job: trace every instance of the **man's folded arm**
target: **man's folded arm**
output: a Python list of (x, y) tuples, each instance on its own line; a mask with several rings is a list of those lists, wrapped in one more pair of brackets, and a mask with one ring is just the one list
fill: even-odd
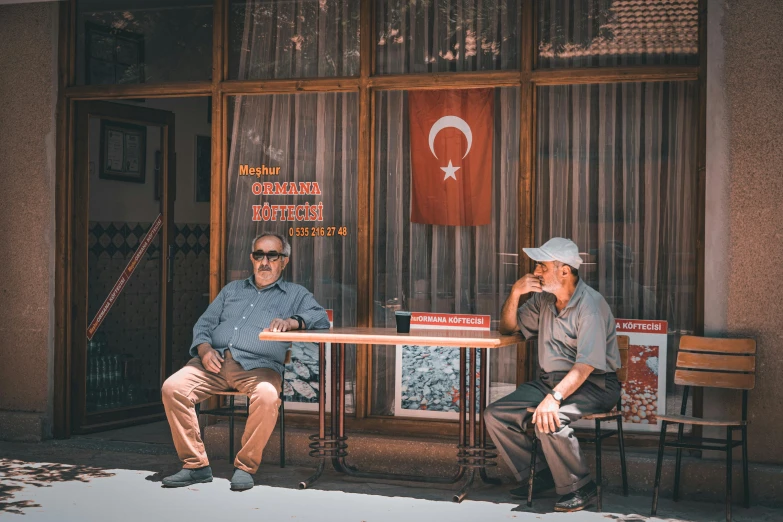
[(198, 356), (198, 346), (204, 343), (212, 344), (212, 339), (211, 334), (218, 325), (224, 304), (226, 287), (224, 287), (195, 324), (193, 330), (193, 341), (189, 351), (192, 358)]
[(597, 314), (587, 314), (579, 317), (578, 322), (577, 351), (575, 363), (580, 363), (591, 366), (600, 373), (604, 373), (607, 369), (606, 360), (607, 329), (603, 317)]
[(519, 330), (525, 339), (538, 336), (539, 326), (540, 306), (541, 294), (534, 294), (517, 309), (517, 325)]
[(300, 316), (304, 322), (304, 329), (329, 329), (330, 327), (328, 316), (324, 308), (317, 302), (312, 294), (308, 292), (301, 301), (295, 314)]

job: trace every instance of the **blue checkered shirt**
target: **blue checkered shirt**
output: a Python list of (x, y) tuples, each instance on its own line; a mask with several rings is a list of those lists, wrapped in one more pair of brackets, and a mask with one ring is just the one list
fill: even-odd
[(326, 312), (307, 289), (299, 285), (285, 281), (281, 278), (271, 285), (259, 291), (255, 284), (253, 275), (246, 279), (234, 281), (226, 285), (195, 324), (193, 331), (193, 341), (189, 354), (194, 357), (198, 355), (197, 346), (207, 342), (223, 356), (226, 349), (230, 350), (233, 358), (246, 370), (258, 368), (270, 368), (283, 375), (286, 350), (290, 348), (291, 342), (260, 341), (257, 335), (276, 318), (286, 319), (298, 314), (304, 321), (306, 329), (328, 329), (330, 325)]

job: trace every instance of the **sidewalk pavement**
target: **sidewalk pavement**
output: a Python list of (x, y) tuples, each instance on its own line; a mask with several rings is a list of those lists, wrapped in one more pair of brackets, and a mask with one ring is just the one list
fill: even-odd
[[(508, 521), (523, 522), (563, 520), (584, 521), (724, 521), (724, 503), (705, 503), (693, 501), (674, 502), (662, 497), (657, 518), (649, 517), (651, 496), (605, 495), (603, 513), (596, 513), (594, 508), (577, 513), (561, 514), (551, 512), (556, 498), (553, 492), (535, 499), (533, 510), (515, 501), (507, 494), (512, 485), (475, 487), (460, 505), (450, 501), (455, 488), (422, 486), (418, 484), (369, 483), (343, 477), (328, 470), (311, 490), (297, 490), (297, 484), (312, 473), (313, 468), (291, 467), (281, 469), (274, 463), (263, 464), (256, 476), (256, 487), (246, 493), (229, 491), (229, 481), (233, 468), (225, 459), (214, 460), (212, 464), (215, 480), (211, 483), (176, 489), (163, 489), (159, 483), (163, 477), (180, 469), (179, 461), (167, 445), (72, 439), (37, 443), (0, 443), (0, 520), (27, 522), (114, 521), (151, 522), (161, 520), (213, 521), (372, 522), (407, 522), (442, 520), (450, 522)], [(748, 510), (734, 504), (734, 521), (783, 521), (783, 509), (755, 506)]]

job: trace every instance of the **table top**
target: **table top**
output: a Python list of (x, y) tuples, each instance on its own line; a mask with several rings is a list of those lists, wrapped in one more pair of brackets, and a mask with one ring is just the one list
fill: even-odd
[(278, 341), (382, 345), (407, 345), (479, 348), (496, 348), (523, 343), (524, 339), (520, 334), (504, 335), (496, 331), (489, 331), (458, 329), (412, 329), (410, 333), (405, 334), (397, 333), (395, 328), (357, 327), (338, 327), (327, 330), (297, 330), (286, 332), (262, 332), (258, 335), (260, 340), (271, 340)]

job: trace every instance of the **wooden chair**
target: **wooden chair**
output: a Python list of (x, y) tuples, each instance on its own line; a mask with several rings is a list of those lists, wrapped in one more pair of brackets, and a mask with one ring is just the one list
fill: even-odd
[[(227, 390), (227, 391), (215, 392), (215, 396), (229, 396), (229, 403), (228, 407), (221, 407), (205, 410), (200, 410), (200, 404), (196, 405), (196, 414), (213, 415), (219, 417), (228, 417), (229, 421), (229, 461), (233, 462), (235, 454), (234, 449), (235, 417), (247, 418), (249, 406), (249, 399), (245, 406), (244, 411), (237, 410), (235, 406), (235, 397), (245, 395), (236, 390)], [(280, 396), (281, 401), (279, 409), (279, 427), (280, 449), (280, 467), (285, 468), (285, 402), (282, 390)], [(291, 350), (287, 350), (284, 364), (287, 365), (291, 363)], [(205, 433), (202, 428), (202, 441), (205, 441)]]
[[(597, 498), (597, 511), (602, 511), (602, 440), (617, 434), (620, 454), (621, 469), (624, 497), (629, 495), (622, 423), (622, 401), (621, 397), (611, 411), (586, 415), (581, 419), (595, 421), (594, 436), (582, 439), (582, 442), (595, 444)], [(626, 382), (629, 345), (629, 337), (624, 335), (618, 335), (617, 339), (621, 360), (622, 368), (617, 370), (617, 378), (620, 383)], [(533, 485), (539, 440), (535, 435), (536, 430), (532, 429), (532, 449), (528, 487), (527, 507), (532, 507)], [(601, 422), (616, 421), (618, 429), (611, 431), (602, 430)], [(535, 412), (536, 408), (526, 408), (529, 413)]]
[[(680, 415), (658, 415), (661, 425), (652, 508), (651, 514), (656, 515), (664, 450), (666, 446), (677, 448), (676, 454), (673, 499), (678, 501), (682, 448), (721, 451), (726, 452), (726, 520), (731, 521), (732, 477), (732, 449), (741, 445), (744, 488), (744, 508), (750, 508), (748, 473), (747, 444), (747, 417), (748, 391), (755, 386), (755, 363), (756, 343), (751, 339), (725, 339), (688, 336), (683, 336), (680, 341), (675, 374), (675, 384), (684, 386), (682, 403)], [(740, 419), (711, 419), (686, 416), (688, 396), (692, 386), (734, 389), (742, 390), (742, 411)], [(708, 426), (726, 426), (726, 440), (714, 438), (691, 438), (685, 441), (683, 434), (684, 424)], [(666, 429), (669, 424), (679, 424), (677, 441), (666, 441)], [(733, 441), (733, 430), (741, 430), (742, 441)]]

